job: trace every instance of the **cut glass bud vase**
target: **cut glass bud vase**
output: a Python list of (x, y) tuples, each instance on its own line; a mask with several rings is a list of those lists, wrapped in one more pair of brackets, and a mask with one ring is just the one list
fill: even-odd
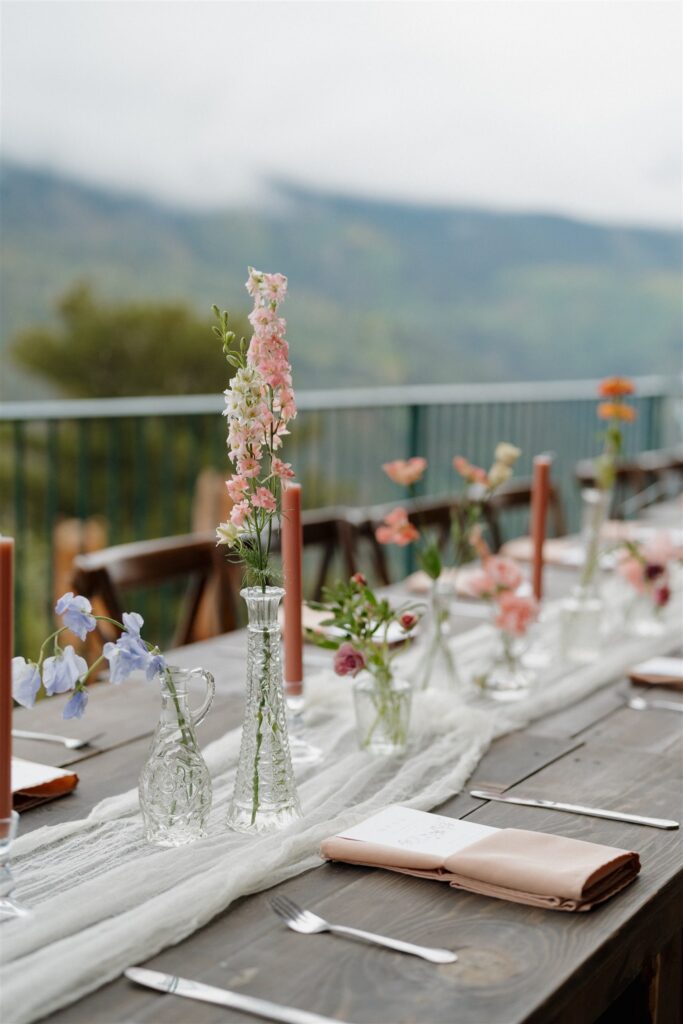
[(582, 490), (583, 511), (582, 526), (583, 558), (579, 581), (568, 598), (563, 601), (561, 612), (561, 654), (567, 660), (580, 663), (589, 663), (595, 660), (600, 652), (604, 606), (601, 591), (601, 565), (603, 528), (611, 501), (611, 492), (595, 488)]
[[(205, 717), (213, 700), (215, 687), (212, 675), (201, 668), (190, 670), (169, 666), (161, 676), (161, 712), (147, 761), (141, 772), (139, 783), (139, 800), (148, 841), (160, 846), (175, 847), (190, 843), (203, 836), (212, 801), (212, 786), (209, 772), (199, 748), (195, 728)], [(194, 676), (204, 681), (208, 692), (198, 711), (191, 711), (188, 700), (188, 684)]]
[(248, 610), (247, 691), (239, 760), (233, 796), (228, 814), (228, 824), (233, 830), (249, 833), (267, 833), (283, 828), (302, 815), (290, 755), (284, 694), (278, 609), (285, 590), (277, 587), (258, 588), (250, 587), (240, 591)]

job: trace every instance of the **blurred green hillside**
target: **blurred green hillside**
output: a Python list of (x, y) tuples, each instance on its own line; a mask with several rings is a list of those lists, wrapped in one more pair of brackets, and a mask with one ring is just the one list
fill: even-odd
[(296, 384), (300, 387), (587, 377), (616, 371), (630, 374), (680, 372), (681, 237), (672, 232), (599, 226), (554, 216), (499, 213), (466, 208), (442, 208), (350, 198), (275, 184), (269, 207), (206, 213), (178, 209), (12, 164), (4, 164), (0, 181), (1, 250), (0, 339), (3, 399), (25, 397), (46, 391), (10, 365), (7, 347), (18, 331), (52, 321), (56, 300), (78, 280), (86, 280), (106, 299), (183, 301), (202, 319), (213, 301), (242, 315), (249, 304), (243, 287), (247, 264), (287, 273), (291, 294), (286, 307)]

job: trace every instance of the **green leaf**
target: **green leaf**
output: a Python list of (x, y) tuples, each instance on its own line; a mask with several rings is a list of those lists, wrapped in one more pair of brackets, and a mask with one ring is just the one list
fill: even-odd
[(429, 577), (434, 580), (438, 579), (441, 574), (442, 568), (442, 561), (437, 545), (430, 545), (420, 554), (419, 559), (422, 567)]

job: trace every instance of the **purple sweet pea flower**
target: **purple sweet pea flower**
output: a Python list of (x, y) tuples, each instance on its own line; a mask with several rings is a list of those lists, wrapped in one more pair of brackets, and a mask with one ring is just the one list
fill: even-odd
[(139, 637), (144, 623), (142, 616), (134, 612), (132, 613), (123, 613), (122, 619), (126, 632), (132, 636)]
[(63, 709), (63, 719), (81, 718), (85, 710), (88, 700), (88, 695), (86, 691), (78, 688)]
[(164, 658), (158, 650), (148, 653), (148, 658), (146, 670), (146, 676), (149, 681), (157, 675), (161, 675), (166, 669), (166, 662)]
[(88, 669), (85, 659), (78, 655), (70, 644), (65, 648), (61, 654), (46, 659), (43, 666), (43, 680), (46, 692), (48, 696), (69, 691), (73, 689), (78, 679), (86, 673)]
[(40, 675), (37, 667), (34, 663), (28, 662), (22, 657), (14, 657), (12, 661), (12, 695), (15, 701), (27, 708), (33, 707), (41, 682)]
[(109, 642), (103, 646), (103, 654), (109, 662), (110, 670), (110, 679), (112, 683), (118, 684), (124, 681), (137, 669), (146, 670), (149, 658), (146, 647), (139, 637), (133, 636), (126, 632), (115, 643)]
[(92, 607), (87, 598), (68, 592), (59, 599), (55, 607), (56, 615), (62, 615), (64, 623), (74, 634), (84, 641), (87, 634), (96, 628), (96, 620), (92, 613)]

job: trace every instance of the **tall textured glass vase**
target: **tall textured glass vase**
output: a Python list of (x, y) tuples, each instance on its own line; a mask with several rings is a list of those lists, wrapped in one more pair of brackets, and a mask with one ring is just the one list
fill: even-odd
[[(172, 847), (188, 844), (205, 835), (205, 827), (212, 804), (212, 787), (210, 775), (199, 748), (195, 728), (207, 714), (213, 700), (215, 687), (212, 675), (201, 668), (191, 670), (170, 666), (160, 675), (161, 691), (161, 712), (148, 757), (139, 778), (139, 798), (147, 841), (161, 846)], [(200, 677), (208, 690), (199, 710), (191, 711), (188, 701), (188, 683), (194, 677)]]
[(461, 683), (454, 655), (450, 646), (452, 635), (450, 606), (456, 594), (455, 583), (451, 580), (445, 580), (438, 578), (432, 582), (430, 605), (430, 611), (426, 625), (427, 640), (424, 650), (424, 657), (420, 671), (420, 689), (430, 688), (457, 691), (461, 689)]
[(611, 491), (594, 488), (582, 490), (582, 536), (583, 556), (579, 581), (568, 598), (563, 602), (561, 621), (561, 643), (562, 653), (568, 660), (583, 663), (592, 662), (599, 653), (604, 605), (601, 593), (601, 564), (603, 527), (606, 520), (611, 501)]
[(228, 813), (228, 825), (235, 830), (250, 833), (267, 833), (284, 827), (302, 815), (290, 755), (283, 684), (280, 629), (278, 621), (278, 608), (285, 591), (279, 587), (250, 588), (240, 591), (248, 609), (247, 691), (239, 761), (232, 801)]

